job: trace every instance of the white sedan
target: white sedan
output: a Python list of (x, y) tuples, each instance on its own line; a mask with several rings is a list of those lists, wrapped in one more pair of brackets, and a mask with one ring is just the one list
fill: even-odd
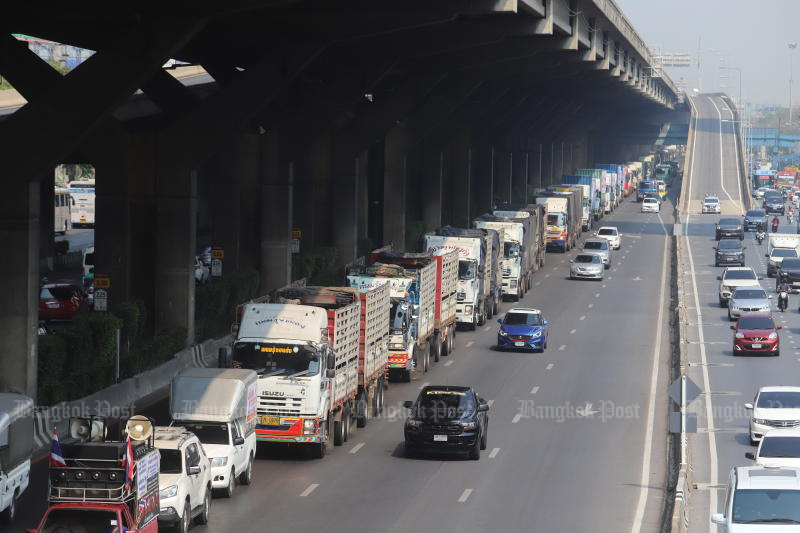
[(757, 445), (767, 432), (775, 428), (795, 428), (800, 426), (800, 387), (792, 386), (773, 386), (760, 388), (753, 403), (746, 403), (745, 408), (751, 411), (749, 436), (751, 445)]
[(660, 210), (660, 203), (657, 199), (653, 198), (646, 198), (642, 200), (641, 208), (641, 212), (645, 213), (646, 212), (653, 212), (658, 213)]
[(719, 198), (711, 196), (704, 198), (702, 209), (703, 214), (709, 213), (716, 214), (721, 214), (721, 207), (720, 203)]
[(782, 467), (800, 467), (800, 428), (790, 428), (788, 429), (771, 429), (766, 432), (760, 441), (758, 449), (756, 453), (748, 452), (744, 456), (755, 461), (755, 465), (763, 466)]
[(599, 228), (597, 232), (594, 233), (595, 236), (608, 240), (609, 245), (612, 249), (616, 250), (620, 249), (621, 245), (621, 234), (616, 226), (604, 226)]

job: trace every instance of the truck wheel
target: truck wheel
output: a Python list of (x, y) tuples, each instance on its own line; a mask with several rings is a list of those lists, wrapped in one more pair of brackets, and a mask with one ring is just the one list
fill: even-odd
[(12, 497), (8, 507), (0, 514), (0, 521), (7, 524), (12, 522), (14, 520), (16, 512), (16, 495), (12, 496)]
[(349, 407), (346, 405), (343, 409), (343, 413), (342, 420), (343, 424), (344, 442), (350, 441), (351, 434), (356, 433), (352, 426), (353, 418)]
[(385, 385), (382, 378), (380, 378), (378, 383), (378, 387), (376, 393), (376, 403), (377, 407), (374, 412), (376, 416), (380, 415), (383, 411), (384, 405), (384, 387)]
[(496, 298), (494, 302), (492, 313), (492, 316), (494, 316), (498, 314), (499, 312), (499, 298)]
[(402, 370), (401, 376), (401, 380), (400, 381), (407, 383), (411, 382), (411, 371), (407, 369), (406, 370)]
[[(370, 404), (366, 390), (362, 390), (356, 401), (356, 424), (358, 428), (362, 428), (366, 426), (369, 418), (370, 418)], [(378, 390), (375, 390), (372, 403), (373, 407), (375, 403), (374, 400)], [(373, 408), (373, 414), (374, 412), (374, 406)]]
[(239, 481), (241, 485), (250, 485), (252, 481), (252, 473), (254, 465), (254, 459), (253, 454), (251, 454), (246, 468), (239, 476)]
[(200, 525), (207, 524), (209, 519), (210, 506), (211, 502), (211, 486), (209, 485), (206, 490), (202, 511), (200, 513), (195, 519), (195, 522)]
[(234, 469), (232, 469), (229, 476), (229, 480), (228, 485), (224, 488), (222, 492), (222, 496), (226, 498), (230, 498), (233, 496), (235, 485), (235, 473)]
[(341, 420), (336, 420), (333, 422), (334, 428), (333, 435), (333, 439), (334, 445), (339, 446), (343, 444), (345, 439), (344, 428), (344, 417), (342, 416)]
[(439, 362), (442, 352), (442, 346), (441, 337), (437, 334), (435, 340), (431, 342), (431, 349), (433, 354), (433, 358), (434, 362)]

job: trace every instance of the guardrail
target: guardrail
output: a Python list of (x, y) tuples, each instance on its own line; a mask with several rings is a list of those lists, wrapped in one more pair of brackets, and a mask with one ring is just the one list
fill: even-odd
[(734, 118), (735, 130), (735, 137), (739, 159), (738, 163), (740, 171), (741, 180), (740, 187), (742, 202), (742, 208), (746, 211), (752, 208), (752, 193), (751, 182), (746, 165), (745, 154), (745, 149), (742, 137), (742, 125), (738, 109), (729, 96), (723, 94), (723, 98), (731, 111)]

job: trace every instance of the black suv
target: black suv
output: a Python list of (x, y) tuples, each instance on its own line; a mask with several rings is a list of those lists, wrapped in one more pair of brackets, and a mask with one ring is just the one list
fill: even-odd
[(744, 251), (746, 247), (744, 247), (741, 240), (737, 239), (721, 239), (715, 248), (715, 266), (728, 265), (732, 265), (745, 266)]
[(789, 286), (793, 289), (800, 288), (800, 258), (784, 258), (781, 263), (781, 264), (776, 273), (776, 290), (781, 281), (784, 276)]
[(456, 386), (427, 386), (420, 393), (415, 402), (409, 401), (404, 402), (405, 407), (412, 410), (405, 424), (404, 431), (406, 457), (412, 457), (422, 451), (466, 451), (471, 459), (480, 460), (480, 451), (485, 449), (487, 445), (488, 417), (489, 404), (477, 395), (472, 388)]
[(717, 241), (723, 238), (737, 238), (743, 241), (744, 237), (744, 232), (742, 224), (739, 219), (733, 218), (721, 218), (716, 225), (715, 237)]
[(761, 209), (751, 209), (745, 214), (743, 224), (745, 230), (756, 230), (759, 223), (763, 224), (763, 230), (766, 231), (767, 229), (768, 222), (765, 210)]
[(785, 205), (784, 200), (780, 193), (775, 192), (768, 195), (765, 195), (764, 200), (763, 207), (766, 213), (767, 214), (774, 213), (785, 214)]

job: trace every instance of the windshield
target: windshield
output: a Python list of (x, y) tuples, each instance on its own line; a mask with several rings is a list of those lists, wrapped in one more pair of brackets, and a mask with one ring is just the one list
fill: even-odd
[(502, 324), (509, 325), (517, 325), (538, 326), (542, 325), (542, 319), (540, 314), (536, 313), (514, 313), (510, 312), (505, 315), (505, 318)]
[(796, 490), (770, 489), (740, 489), (735, 491), (733, 505), (733, 514), (732, 519), (734, 523), (800, 523), (800, 491)]
[(391, 300), (390, 317), (390, 334), (395, 335), (403, 335), (408, 327), (409, 318), (407, 302), (399, 300)]
[(800, 408), (800, 393), (791, 391), (770, 391), (766, 392), (763, 392), (759, 395), (756, 407), (763, 408)]
[(112, 510), (88, 509), (51, 509), (48, 514), (42, 529), (42, 533), (111, 533), (119, 530), (111, 524), (116, 524), (118, 520), (118, 514)]
[(737, 249), (741, 248), (741, 241), (737, 240), (728, 239), (724, 239), (719, 241), (718, 248), (723, 249)]
[(160, 455), (160, 474), (178, 474), (182, 473), (182, 457), (180, 451), (176, 449), (159, 449)]
[(564, 225), (564, 218), (563, 214), (547, 214), (547, 225), (552, 226), (559, 226)]
[(84, 264), (87, 265), (94, 265), (94, 252), (90, 252), (92, 253), (86, 253), (84, 257)]
[(437, 420), (447, 420), (458, 419), (465, 415), (469, 415), (474, 411), (476, 406), (471, 393), (459, 391), (445, 391), (433, 389), (435, 390), (427, 390), (422, 392), (417, 402), (415, 415), (421, 418)]
[(738, 325), (738, 329), (764, 330), (774, 329), (774, 324), (771, 318), (766, 316), (744, 316), (739, 319)]
[(800, 458), (800, 438), (796, 437), (792, 437), (764, 436), (759, 451), (759, 457), (795, 458)]
[(520, 253), (520, 247), (518, 243), (512, 242), (504, 242), (504, 258), (515, 258), (519, 257)]
[(643, 201), (643, 203), (650, 204), (657, 204), (658, 202), (656, 199), (652, 198), (645, 198)]
[(783, 260), (781, 264), (781, 268), (786, 269), (800, 269), (800, 259), (788, 258)]
[(67, 287), (51, 287), (49, 288), (42, 288), (40, 294), (40, 298), (44, 299), (69, 300), (73, 294), (71, 289)]
[(477, 262), (473, 260), (459, 260), (459, 280), (471, 280), (476, 277), (477, 269)]
[(766, 216), (765, 211), (761, 210), (751, 210), (746, 213), (747, 218), (748, 217), (755, 218), (761, 218)]
[(602, 235), (615, 236), (618, 234), (617, 230), (614, 228), (602, 228), (598, 231), (598, 235)]
[(715, 204), (719, 203), (719, 200), (715, 198), (708, 198), (704, 200), (704, 203), (709, 204)]
[(736, 289), (733, 296), (736, 299), (767, 299), (766, 292), (762, 289)]
[(738, 219), (726, 218), (722, 218), (724, 219), (720, 219), (719, 224), (720, 226), (725, 225), (729, 225), (736, 226), (740, 225)]
[(608, 250), (608, 243), (605, 241), (599, 242), (601, 241), (587, 241), (584, 245), (584, 249), (595, 250)]
[(224, 423), (198, 423), (181, 421), (180, 425), (184, 427), (189, 431), (195, 434), (202, 444), (229, 444), (229, 439), (228, 424)]
[(757, 278), (752, 270), (749, 269), (745, 270), (730, 270), (726, 272), (724, 276), (724, 280), (756, 280)]
[(601, 261), (600, 257), (596, 255), (592, 254), (580, 254), (575, 257), (575, 263), (600, 263)]
[(778, 248), (774, 248), (771, 253), (771, 257), (784, 257), (782, 258), (790, 257), (794, 258), (798, 257), (797, 252), (795, 249)]
[(651, 189), (655, 188), (655, 183), (651, 181), (642, 181), (640, 185), (640, 189)]
[(305, 375), (315, 375), (320, 369), (319, 356), (313, 347), (306, 345), (286, 345), (264, 344), (252, 342), (241, 342), (235, 344), (233, 358), (235, 367), (254, 370), (261, 374), (266, 374), (286, 376), (296, 374), (301, 372)]

